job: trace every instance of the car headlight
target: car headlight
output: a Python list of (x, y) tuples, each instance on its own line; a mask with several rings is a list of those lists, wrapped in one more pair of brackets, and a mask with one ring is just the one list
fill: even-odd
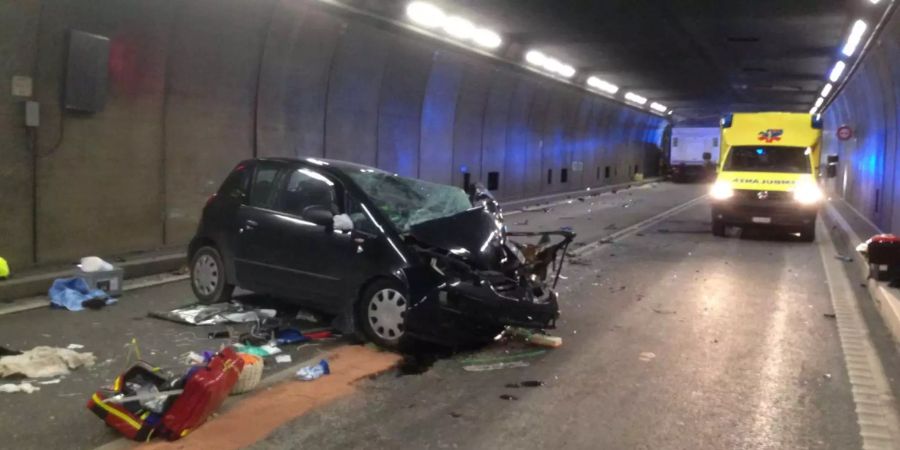
[(733, 197), (734, 191), (729, 182), (720, 180), (714, 183), (710, 190), (710, 195), (713, 199), (718, 200), (724, 200)]
[(793, 194), (796, 201), (805, 205), (811, 205), (817, 203), (822, 200), (824, 196), (820, 188), (815, 183), (798, 183)]

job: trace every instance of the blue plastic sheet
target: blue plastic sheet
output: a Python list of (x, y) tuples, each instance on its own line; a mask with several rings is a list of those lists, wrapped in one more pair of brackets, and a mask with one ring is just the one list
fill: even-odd
[(104, 301), (106, 305), (115, 303), (115, 299), (110, 299), (104, 291), (97, 289), (90, 289), (85, 280), (81, 278), (62, 278), (64, 279), (55, 279), (48, 293), (52, 305), (65, 308), (72, 311), (79, 311), (84, 309), (84, 303), (93, 300), (99, 300)]

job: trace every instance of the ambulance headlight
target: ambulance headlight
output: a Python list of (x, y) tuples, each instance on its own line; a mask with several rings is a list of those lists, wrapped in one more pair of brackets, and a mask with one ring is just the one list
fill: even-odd
[(820, 202), (824, 197), (823, 193), (819, 187), (813, 182), (803, 182), (797, 184), (793, 194), (796, 201), (804, 205), (811, 205)]
[(734, 196), (734, 191), (728, 181), (723, 181), (721, 180), (714, 183), (710, 190), (710, 196), (715, 200), (725, 200), (730, 198)]

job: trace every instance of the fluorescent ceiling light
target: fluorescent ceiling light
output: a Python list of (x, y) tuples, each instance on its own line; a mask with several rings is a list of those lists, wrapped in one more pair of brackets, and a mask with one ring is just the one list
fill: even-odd
[(830, 73), (829, 78), (832, 82), (837, 82), (840, 78), (847, 65), (842, 61), (838, 61), (835, 65)]
[(827, 97), (831, 92), (833, 88), (833, 86), (831, 83), (827, 83), (823, 88), (821, 92), (821, 96), (823, 97)]
[(625, 95), (625, 99), (641, 105), (642, 105), (646, 104), (647, 100), (648, 99), (637, 94), (631, 92), (627, 92)]
[(814, 105), (817, 108), (821, 107), (824, 102), (824, 98), (823, 97), (819, 97), (816, 101)]
[(667, 114), (668, 115), (672, 115), (674, 112), (674, 110), (669, 110)]
[(444, 24), (446, 17), (443, 11), (430, 3), (416, 1), (410, 3), (406, 9), (407, 16), (415, 23), (426, 28), (438, 28)]
[(464, 40), (471, 38), (475, 32), (475, 25), (470, 21), (461, 17), (456, 16), (452, 16), (447, 18), (443, 25), (443, 28), (445, 32), (453, 37)]
[(542, 52), (535, 50), (531, 50), (526, 53), (525, 58), (527, 62), (533, 65), (539, 66), (543, 65), (547, 58)]
[(870, 3), (875, 4), (879, 3), (880, 0), (870, 0)]
[(566, 78), (570, 78), (575, 75), (576, 71), (571, 65), (564, 64), (559, 68), (558, 73), (561, 75)]
[(587, 79), (587, 84), (592, 87), (608, 93), (613, 94), (618, 93), (619, 87), (615, 85), (599, 78), (592, 76)]
[(662, 104), (655, 102), (651, 102), (650, 107), (652, 109), (656, 111), (661, 113), (665, 113), (668, 109), (668, 107)]
[(556, 59), (551, 57), (546, 57), (543, 63), (542, 67), (548, 71), (553, 72), (559, 72), (563, 66), (561, 62)]
[(847, 56), (852, 56), (856, 50), (867, 28), (867, 24), (861, 20), (857, 20), (852, 27), (850, 34), (844, 47), (843, 48), (842, 53)]
[(472, 38), (476, 44), (482, 47), (493, 49), (499, 47), (502, 43), (502, 39), (498, 34), (491, 30), (483, 28), (480, 28), (475, 31)]
[(809, 114), (816, 114), (816, 113), (818, 110), (818, 108), (814, 106), (814, 107), (811, 108), (809, 112), (811, 113)]

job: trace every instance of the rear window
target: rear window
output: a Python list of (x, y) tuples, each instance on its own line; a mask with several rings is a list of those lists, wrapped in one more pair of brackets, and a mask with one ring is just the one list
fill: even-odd
[(219, 194), (229, 196), (240, 201), (244, 201), (248, 192), (252, 170), (252, 166), (248, 167), (250, 165), (246, 162), (241, 162), (229, 175), (223, 183), (219, 190)]
[(791, 173), (810, 173), (811, 169), (809, 153), (810, 149), (801, 147), (763, 146), (736, 146), (731, 148), (723, 170), (730, 171)]

